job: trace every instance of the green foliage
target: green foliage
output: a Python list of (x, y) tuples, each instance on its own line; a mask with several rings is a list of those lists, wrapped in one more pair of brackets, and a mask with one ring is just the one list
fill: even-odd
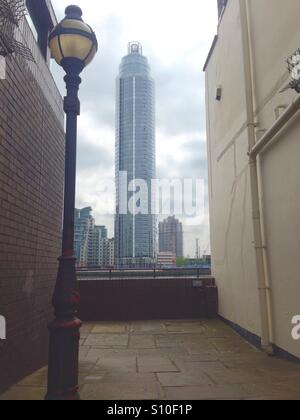
[(204, 263), (203, 259), (195, 259), (180, 257), (178, 257), (176, 261), (177, 265), (177, 267), (184, 267), (188, 266), (199, 265), (203, 263)]

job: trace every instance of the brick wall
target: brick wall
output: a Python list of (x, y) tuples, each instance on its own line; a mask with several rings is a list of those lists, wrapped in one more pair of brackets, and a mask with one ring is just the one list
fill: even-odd
[[(48, 335), (47, 326), (53, 315), (51, 301), (57, 269), (57, 258), (60, 254), (61, 240), (64, 155), (64, 140), (62, 102), (50, 73), (38, 54), (36, 64), (24, 62), (21, 58), (9, 57), (6, 61), (6, 80), (0, 80), (0, 314), (7, 318), (7, 341), (0, 341), (0, 392), (16, 381), (47, 362)], [(38, 73), (43, 84), (36, 78)]]

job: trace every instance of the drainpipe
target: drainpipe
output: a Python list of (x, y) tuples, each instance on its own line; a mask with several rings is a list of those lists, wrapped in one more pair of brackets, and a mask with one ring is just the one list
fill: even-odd
[(270, 337), (270, 342), (274, 345), (274, 333), (273, 314), (273, 310), (271, 290), (271, 280), (269, 266), (269, 258), (267, 246), (267, 240), (265, 224), (264, 209), (264, 199), (262, 177), (262, 163), (261, 156), (257, 156), (258, 176), (259, 194), (260, 200), (261, 232), (262, 236), (263, 250), (264, 265), (265, 273), (265, 280), (267, 300), (267, 305), (269, 325)]
[[(268, 131), (264, 130), (262, 135), (253, 148), (249, 151), (250, 160), (256, 160), (258, 165), (258, 182), (261, 187), (262, 185), (261, 156), (261, 154), (269, 144), (275, 140), (275, 138), (291, 119), (297, 114), (300, 109), (300, 96), (298, 94), (289, 107), (283, 106), (276, 108), (275, 112), (277, 119), (276, 121)], [(265, 261), (265, 268), (266, 290), (268, 307), (271, 344), (274, 343), (273, 315), (272, 310), (272, 306), (271, 287), (268, 260), (268, 255), (266, 245), (265, 227), (263, 213), (261, 215), (262, 232), (264, 263)], [(280, 116), (278, 111), (285, 108), (285, 112)], [(260, 193), (261, 198), (263, 193), (261, 188)]]
[[(261, 337), (263, 350), (269, 354), (273, 354), (273, 348), (271, 340), (272, 335), (271, 330), (272, 322), (270, 318), (269, 302), (268, 295), (270, 291), (266, 281), (266, 275), (264, 253), (264, 248), (262, 231), (261, 212), (259, 194), (259, 187), (258, 166), (256, 156), (250, 156), (249, 164), (250, 168), (251, 200), (252, 202), (252, 218), (254, 237), (254, 244), (256, 259), (257, 275), (259, 299), (261, 326)], [(256, 125), (254, 117), (254, 96), (253, 92), (252, 55), (249, 30), (249, 25), (247, 5), (247, 0), (239, 0), (240, 6), (242, 41), (244, 67), (246, 103), (248, 140), (249, 150), (254, 149), (256, 142)]]
[(292, 103), (280, 117), (276, 121), (272, 126), (262, 137), (255, 145), (251, 147), (249, 153), (250, 159), (255, 159), (263, 150), (275, 137), (284, 127), (295, 115), (300, 109), (300, 95), (297, 95)]

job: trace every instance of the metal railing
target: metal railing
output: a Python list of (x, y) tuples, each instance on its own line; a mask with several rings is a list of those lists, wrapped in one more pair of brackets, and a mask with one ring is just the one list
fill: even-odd
[(81, 268), (77, 270), (78, 278), (80, 280), (105, 280), (128, 279), (136, 279), (140, 278), (143, 279), (147, 278), (152, 279), (159, 279), (166, 278), (170, 279), (174, 278), (200, 278), (204, 276), (211, 276), (211, 270), (209, 266), (205, 267), (199, 268), (179, 268), (161, 269), (157, 268), (153, 269), (105, 269)]

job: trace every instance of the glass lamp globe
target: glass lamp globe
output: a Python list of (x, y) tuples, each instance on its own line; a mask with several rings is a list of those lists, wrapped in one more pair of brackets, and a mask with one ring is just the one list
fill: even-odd
[(96, 36), (91, 27), (82, 20), (82, 10), (77, 6), (68, 6), (65, 11), (66, 17), (54, 28), (49, 37), (49, 44), (52, 56), (59, 65), (66, 69), (70, 66), (70, 62), (77, 63), (82, 70), (86, 66), (92, 61), (96, 54), (98, 49), (98, 44)]

